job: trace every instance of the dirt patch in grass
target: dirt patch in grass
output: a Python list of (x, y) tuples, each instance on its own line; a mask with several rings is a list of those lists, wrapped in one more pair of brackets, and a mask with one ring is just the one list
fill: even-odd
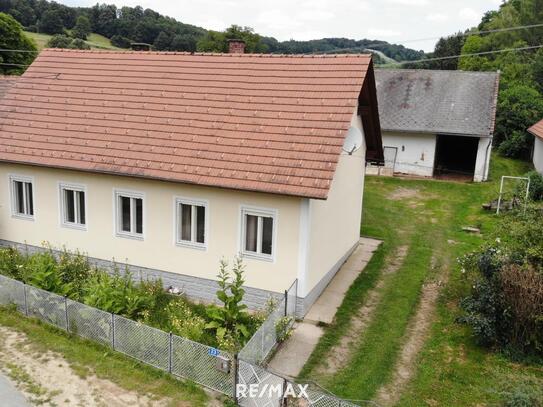
[(25, 334), (0, 326), (0, 367), (32, 404), (50, 406), (84, 406), (89, 407), (108, 406), (165, 406), (171, 403), (169, 399), (152, 399), (134, 392), (126, 390), (107, 380), (100, 379), (93, 375), (84, 376), (85, 369), (78, 369), (74, 370), (62, 356), (53, 352), (39, 353), (29, 344)]
[(393, 200), (403, 200), (408, 199), (415, 198), (419, 196), (420, 190), (417, 188), (413, 188), (399, 187), (389, 194), (387, 198)]
[[(434, 317), (435, 309), (441, 286), (445, 283), (441, 280), (429, 282), (423, 285), (419, 304), (415, 314), (409, 323), (406, 333), (406, 340), (403, 345), (395, 367), (392, 379), (378, 390), (375, 400), (378, 405), (383, 406), (389, 406), (396, 405), (401, 398), (402, 390), (411, 379), (416, 371), (416, 364), (418, 355), (423, 347), (429, 333), (430, 327)], [(436, 258), (432, 257), (432, 268), (436, 268)], [(446, 273), (442, 272), (439, 277), (446, 277)]]
[(394, 274), (401, 266), (407, 254), (408, 246), (400, 246), (394, 253), (389, 260), (387, 265), (381, 277), (373, 289), (369, 292), (366, 300), (361, 308), (352, 317), (348, 331), (332, 349), (328, 353), (328, 357), (316, 370), (317, 374), (322, 375), (333, 375), (346, 365), (351, 358), (355, 347), (355, 343), (359, 340), (361, 335), (370, 323), (377, 308), (380, 302), (384, 285), (384, 279), (387, 275)]

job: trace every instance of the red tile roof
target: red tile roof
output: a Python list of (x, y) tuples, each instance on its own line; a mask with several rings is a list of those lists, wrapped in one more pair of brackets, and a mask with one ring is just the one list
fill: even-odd
[[(19, 76), (11, 75), (13, 76), (0, 75), (0, 99), (4, 97), (7, 92), (16, 82), (20, 77)], [(0, 110), (0, 119), (1, 119), (6, 115), (5, 111)]]
[(543, 140), (543, 120), (542, 120), (531, 126), (528, 130), (531, 133), (535, 136)]
[(234, 54), (200, 54), (149, 52), (114, 52), (46, 49), (42, 52), (17, 83), (0, 102), (0, 111), (7, 114), (0, 127), (0, 160), (79, 170), (118, 174), (221, 187), (326, 199), (347, 131), (367, 74), (372, 68), (370, 55), (318, 56), (289, 56)]

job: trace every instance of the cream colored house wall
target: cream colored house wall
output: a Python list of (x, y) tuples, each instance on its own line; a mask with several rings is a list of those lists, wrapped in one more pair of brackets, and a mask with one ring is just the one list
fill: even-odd
[[(2, 163), (0, 167), (0, 239), (39, 246), (45, 241), (54, 246), (80, 250), (95, 258), (119, 261), (139, 266), (215, 280), (220, 258), (230, 259), (240, 251), (240, 209), (242, 205), (274, 209), (277, 213), (274, 261), (246, 259), (246, 284), (251, 287), (278, 292), (285, 290), (298, 276), (300, 198), (196, 186), (125, 177)], [(174, 242), (174, 200), (176, 196), (208, 201), (208, 242), (206, 250), (176, 246)], [(117, 237), (115, 231), (114, 202), (114, 189), (144, 192), (144, 240)], [(59, 182), (82, 184), (86, 186), (87, 198), (87, 231), (77, 230), (60, 226), (59, 201)], [(16, 219), (11, 216), (9, 184), (9, 173), (34, 177), (34, 195), (35, 221)]]
[[(310, 200), (306, 208), (309, 226), (306, 250), (308, 254), (307, 271), (305, 278), (299, 278), (300, 295), (304, 297), (311, 292), (328, 273), (335, 270), (343, 258), (359, 242), (364, 182), (366, 145), (361, 148), (351, 155), (344, 153), (340, 157), (327, 200)], [(352, 125), (362, 129), (362, 124), (359, 116), (353, 114)]]

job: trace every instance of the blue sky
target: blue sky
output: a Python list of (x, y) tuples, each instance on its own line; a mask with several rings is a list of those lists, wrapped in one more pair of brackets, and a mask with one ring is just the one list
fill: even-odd
[[(249, 0), (99, 0), (108, 3), (113, 3), (119, 6), (133, 6), (140, 5), (145, 8), (150, 8), (181, 21), (211, 29), (222, 30), (232, 24), (244, 25), (252, 27), (261, 34), (273, 36), (279, 40), (297, 39), (304, 40), (326, 37), (339, 37), (380, 39), (395, 43), (400, 43), (412, 48), (429, 51), (433, 49), (436, 39), (417, 41), (412, 40), (438, 37), (477, 25), (485, 11), (498, 8), (502, 0), (458, 0), (454, 1), (424, 0), (278, 0), (271, 1)], [(80, 6), (88, 6), (96, 4), (97, 0), (59, 0), (63, 3)]]

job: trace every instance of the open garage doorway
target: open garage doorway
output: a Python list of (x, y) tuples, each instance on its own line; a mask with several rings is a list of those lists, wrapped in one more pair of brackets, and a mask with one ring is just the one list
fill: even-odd
[(436, 141), (436, 151), (434, 167), (434, 176), (438, 178), (451, 178), (463, 180), (472, 180), (474, 176), (479, 141), (479, 137), (473, 137), (442, 135), (438, 134)]

